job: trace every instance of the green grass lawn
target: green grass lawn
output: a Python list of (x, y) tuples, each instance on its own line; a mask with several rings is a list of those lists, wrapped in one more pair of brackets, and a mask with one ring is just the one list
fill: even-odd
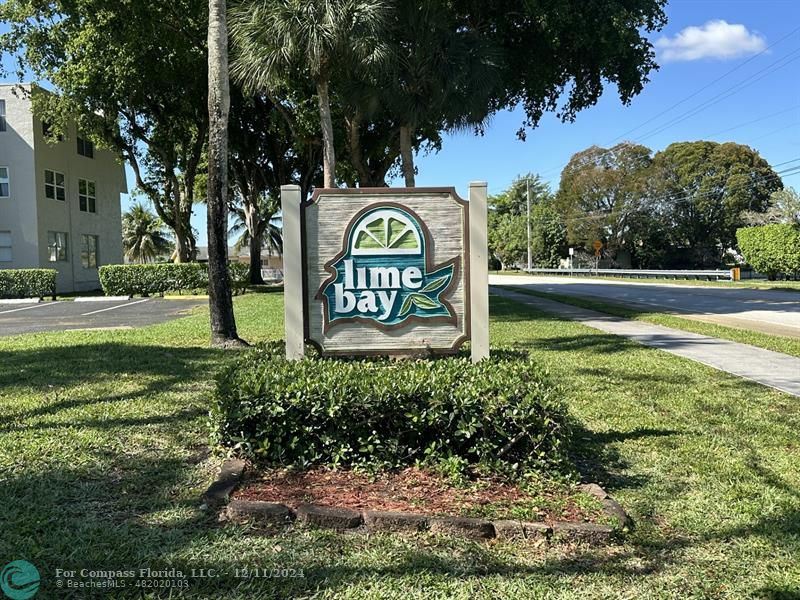
[[(726, 280), (718, 281), (712, 281), (693, 279), (641, 278), (602, 276), (588, 277), (582, 275), (572, 277), (577, 280), (586, 279), (594, 281), (623, 281), (629, 283), (647, 283), (681, 285), (705, 287), (719, 287), (735, 289), (754, 289), (788, 291), (800, 291), (800, 281), (741, 280), (736, 282)], [(569, 277), (565, 275), (551, 274), (530, 274), (520, 271), (491, 271), (489, 275), (502, 275), (544, 277)]]
[[(605, 485), (631, 512), (638, 526), (622, 545), (597, 549), (564, 546), (530, 547), (497, 542), (488, 544), (433, 537), (358, 536), (300, 530), (269, 537), (235, 526), (221, 526), (198, 509), (198, 497), (215, 473), (220, 459), (207, 454), (206, 407), (214, 370), (231, 355), (208, 349), (206, 311), (174, 322), (131, 331), (68, 332), (0, 338), (0, 563), (26, 558), (42, 571), (41, 598), (71, 597), (68, 590), (54, 588), (54, 569), (135, 569), (140, 568), (217, 569), (230, 575), (204, 579), (190, 578), (189, 594), (204, 598), (641, 598), (730, 597), (796, 598), (800, 582), (800, 414), (797, 399), (575, 323), (556, 320), (511, 301), (492, 298), (492, 341), (528, 348), (562, 386), (573, 415), (579, 420), (574, 458), (587, 478)], [(252, 341), (279, 338), (283, 332), (280, 294), (251, 294), (235, 299), (241, 334)], [(235, 569), (284, 567), (303, 571), (303, 578), (235, 578)], [(117, 589), (103, 597), (169, 597), (170, 590)], [(92, 597), (91, 591), (77, 590), (72, 597)]]
[(515, 286), (509, 286), (513, 291), (547, 299), (625, 318), (637, 320), (718, 338), (725, 339), (795, 356), (800, 358), (800, 338), (773, 335), (765, 333), (720, 325), (682, 317), (671, 314), (638, 309), (627, 306), (587, 298), (541, 291)]

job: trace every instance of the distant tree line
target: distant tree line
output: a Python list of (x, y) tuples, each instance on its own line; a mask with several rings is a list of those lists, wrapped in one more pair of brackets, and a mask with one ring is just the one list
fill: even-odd
[[(593, 146), (574, 155), (562, 172), (558, 190), (553, 194), (537, 178), (533, 190), (532, 230), (533, 262), (537, 267), (555, 267), (571, 246), (581, 253), (593, 252), (592, 245), (598, 239), (603, 245), (602, 257), (607, 264), (637, 268), (714, 268), (734, 262), (737, 245), (737, 230), (748, 225), (786, 221), (794, 210), (800, 215), (791, 192), (785, 190), (781, 178), (755, 150), (741, 144), (697, 141), (674, 143), (655, 154), (647, 147), (632, 143), (622, 143), (608, 149)], [(492, 199), (490, 242), (493, 256), (504, 265), (526, 261), (527, 246), (526, 222), (518, 207), (524, 208), (525, 176), (516, 180), (508, 190)], [(507, 206), (512, 198), (516, 213), (522, 215), (517, 221)]]

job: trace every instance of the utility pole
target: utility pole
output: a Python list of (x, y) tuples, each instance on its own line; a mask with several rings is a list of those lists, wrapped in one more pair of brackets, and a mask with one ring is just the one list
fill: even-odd
[(532, 269), (531, 237), (531, 202), (530, 177), (526, 177), (526, 182), (527, 188), (526, 192), (527, 208), (527, 269), (529, 273)]

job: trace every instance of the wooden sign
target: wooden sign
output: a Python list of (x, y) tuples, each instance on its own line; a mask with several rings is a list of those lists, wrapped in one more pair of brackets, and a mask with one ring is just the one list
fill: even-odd
[(486, 236), (486, 184), (472, 184), (469, 203), (461, 199), (452, 188), (370, 189), (318, 189), (310, 200), (301, 204), (297, 186), (286, 186), (282, 189), (287, 352), (287, 358), (301, 358), (305, 342), (316, 345), (323, 355), (423, 355), (454, 353), (472, 336), (473, 360), (488, 356), (488, 286)]

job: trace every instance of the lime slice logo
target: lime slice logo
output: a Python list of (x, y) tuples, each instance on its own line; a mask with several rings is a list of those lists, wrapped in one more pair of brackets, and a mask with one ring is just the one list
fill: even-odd
[(384, 328), (402, 325), (409, 320), (431, 323), (435, 320), (453, 322), (456, 318), (452, 306), (445, 300), (457, 275), (458, 258), (436, 265), (427, 254), (425, 230), (418, 216), (401, 206), (382, 204), (367, 209), (356, 216), (346, 230), (342, 251), (324, 266), (332, 275), (320, 287), (317, 297), (324, 301), (324, 326), (326, 330), (335, 325), (356, 321), (373, 324)]
[(355, 256), (362, 255), (395, 255), (422, 254), (423, 246), (418, 229), (406, 214), (398, 210), (388, 209), (379, 209), (365, 214), (353, 227), (351, 254)]

